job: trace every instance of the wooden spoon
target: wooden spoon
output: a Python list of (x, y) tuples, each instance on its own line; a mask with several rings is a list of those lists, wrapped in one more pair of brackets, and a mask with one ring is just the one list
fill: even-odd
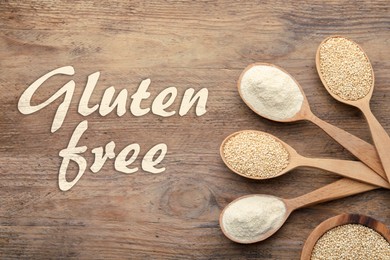
[[(241, 74), (238, 81), (238, 90), (241, 97), (248, 107), (257, 114), (270, 120), (281, 122), (292, 122), (302, 120), (307, 120), (315, 124), (325, 131), (326, 133), (363, 162), (384, 178), (386, 177), (376, 150), (374, 146), (349, 133), (326, 122), (315, 116), (311, 111), (305, 95), (301, 87), (295, 79), (283, 69), (275, 65), (266, 63), (254, 63), (245, 68)], [(264, 115), (261, 111), (257, 111), (254, 107), (253, 104), (244, 97), (241, 88), (241, 81), (246, 72), (254, 66), (270, 66), (280, 70), (292, 78), (301, 91), (303, 98), (301, 109), (293, 117), (282, 120), (278, 120), (272, 119)]]
[[(329, 201), (376, 189), (379, 187), (344, 178), (334, 182), (316, 190), (301, 196), (291, 199), (284, 199), (269, 195), (260, 194), (243, 196), (233, 201), (224, 208), (220, 215), (219, 221), (222, 232), (231, 240), (238, 243), (249, 244), (265, 240), (279, 230), (289, 216), (294, 210), (323, 202)], [(225, 214), (229, 213), (229, 208), (239, 201), (251, 197), (255, 197), (258, 196), (270, 196), (280, 200), (285, 204), (285, 211), (281, 217), (281, 221), (279, 221), (266, 232), (251, 239), (241, 239), (228, 232), (225, 226), (224, 220)], [(240, 218), (236, 220), (240, 223)], [(254, 233), (257, 230), (253, 230)]]
[(390, 230), (385, 224), (378, 221), (370, 217), (362, 215), (356, 214), (342, 214), (328, 219), (323, 222), (314, 229), (307, 239), (304, 245), (301, 255), (301, 260), (311, 260), (312, 251), (318, 239), (324, 234), (330, 230), (338, 226), (349, 224), (359, 224), (365, 226), (374, 230), (380, 234), (390, 243)]
[[(323, 84), (331, 96), (337, 100), (346, 104), (357, 107), (364, 115), (368, 123), (375, 146), (378, 153), (388, 180), (390, 180), (390, 137), (372, 113), (369, 103), (374, 89), (374, 73), (370, 62), (366, 54), (360, 46), (351, 40), (340, 36), (331, 36), (324, 40), (318, 47), (316, 55), (316, 68)], [(351, 100), (343, 99), (332, 91), (332, 82), (327, 74), (323, 72), (321, 61), (321, 55), (326, 55), (325, 53), (321, 53), (321, 49), (326, 44), (328, 40), (337, 38), (346, 40), (338, 45), (352, 44), (357, 47), (365, 57), (366, 62), (365, 66), (369, 67), (371, 71), (370, 79), (371, 87), (364, 97), (356, 100)], [(342, 78), (346, 78), (350, 75), (357, 74), (358, 72), (346, 69), (344, 70), (338, 70), (338, 77)], [(339, 66), (336, 61), (330, 66)], [(349, 62), (345, 58), (343, 62)], [(365, 75), (356, 75), (360, 77)]]
[[(235, 173), (244, 177), (255, 179), (268, 179), (280, 176), (298, 167), (305, 166), (326, 170), (355, 180), (361, 181), (378, 186), (390, 189), (390, 184), (378, 175), (371, 169), (359, 161), (353, 161), (332, 159), (312, 158), (304, 157), (298, 154), (296, 150), (283, 141), (272, 135), (264, 132), (252, 130), (244, 130), (242, 131), (236, 132), (228, 136), (222, 143), (220, 147), (220, 154), (226, 166)], [(289, 155), (288, 164), (285, 168), (271, 177), (253, 176), (246, 174), (235, 169), (227, 159), (225, 155), (224, 148), (227, 142), (232, 138), (243, 133), (256, 133), (260, 135), (266, 135), (283, 146)], [(273, 158), (273, 150), (266, 145), (265, 144), (263, 149), (268, 151), (268, 155), (267, 159), (269, 159), (271, 164), (273, 159), (277, 160), (280, 158)], [(240, 146), (238, 153), (241, 154), (248, 154), (250, 147), (246, 146)], [(251, 165), (253, 160), (249, 158), (246, 161), (243, 157), (241, 161)]]

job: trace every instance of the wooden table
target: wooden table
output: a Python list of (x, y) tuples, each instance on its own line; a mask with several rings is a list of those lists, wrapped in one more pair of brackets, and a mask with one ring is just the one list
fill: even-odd
[[(337, 102), (328, 95), (316, 73), (314, 57), (319, 43), (328, 35), (339, 34), (350, 37), (362, 46), (372, 61), (376, 76), (376, 84), (371, 104), (373, 111), (386, 130), (390, 133), (390, 47), (390, 18), (388, 1), (362, 1), (349, 3), (340, 1), (275, 1), (269, 2), (200, 1), (0, 1), (0, 258), (55, 259), (62, 258), (107, 259), (298, 259), (305, 240), (314, 227), (324, 220), (340, 213), (361, 213), (390, 224), (390, 193), (381, 189), (300, 210), (293, 213), (280, 231), (266, 241), (250, 245), (235, 244), (222, 235), (218, 222), (220, 211), (233, 199), (250, 193), (265, 193), (287, 198), (298, 196), (338, 179), (334, 174), (312, 169), (297, 169), (286, 175), (272, 180), (256, 182), (235, 175), (226, 168), (219, 156), (219, 145), (226, 136), (238, 130), (255, 129), (273, 133), (306, 156), (354, 159), (351, 155), (315, 126), (307, 122), (285, 124), (272, 122), (259, 117), (244, 105), (237, 93), (236, 82), (241, 72), (248, 64), (261, 61), (277, 64), (291, 73), (302, 85), (314, 113), (321, 118), (370, 142), (370, 133), (363, 117), (356, 109)], [(128, 111), (120, 118), (114, 113), (101, 117), (97, 112), (84, 117), (76, 111), (89, 74), (101, 72), (89, 105), (99, 104), (104, 91), (112, 85), (118, 90), (125, 89), (133, 95), (142, 79), (151, 78), (150, 97), (142, 105), (149, 108), (158, 93), (169, 87), (177, 87), (178, 95), (170, 109), (177, 112), (173, 117), (161, 117), (150, 113), (136, 118)], [(169, 151), (159, 166), (167, 168), (163, 173), (153, 174), (141, 170), (132, 174), (124, 174), (114, 170), (114, 161), (109, 160), (98, 173), (93, 173), (89, 168), (94, 160), (90, 149), (104, 145), (114, 140), (117, 153), (130, 143), (138, 143), (141, 149), (139, 157), (133, 165), (141, 168), (141, 157), (155, 144), (166, 143)], [(25, 89), (39, 77), (56, 68), (69, 65), (75, 68), (75, 75), (53, 77), (34, 95), (33, 105), (43, 102), (68, 81), (73, 79), (76, 85), (69, 110), (62, 127), (52, 134), (50, 128), (60, 100), (31, 115), (22, 115), (17, 108), (18, 100)], [(89, 164), (86, 172), (74, 187), (68, 191), (58, 189), (58, 174), (62, 159), (58, 153), (66, 147), (75, 127), (83, 120), (88, 120), (88, 128), (78, 143), (89, 147), (84, 156)], [(193, 108), (186, 116), (178, 116), (182, 95), (187, 88), (208, 88), (207, 114), (196, 116)]]

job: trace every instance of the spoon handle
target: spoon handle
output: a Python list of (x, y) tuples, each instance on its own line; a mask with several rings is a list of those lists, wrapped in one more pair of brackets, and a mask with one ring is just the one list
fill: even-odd
[(383, 169), (380, 159), (376, 150), (374, 146), (355, 136), (339, 128), (324, 121), (317, 117), (312, 113), (307, 119), (315, 124), (325, 131), (326, 133), (356, 157), (371, 168), (378, 174), (386, 179), (386, 175)]
[(304, 195), (291, 199), (285, 199), (286, 203), (290, 209), (292, 211), (296, 209), (324, 202), (346, 197), (357, 194), (376, 189), (380, 188), (379, 187), (364, 183), (359, 182), (345, 178), (339, 180), (318, 189)]
[(369, 126), (374, 143), (378, 154), (380, 158), (385, 172), (388, 180), (390, 180), (390, 138), (385, 130), (372, 113), (368, 105), (365, 107), (360, 108), (366, 119)]
[(353, 161), (332, 159), (308, 158), (304, 158), (300, 161), (302, 166), (307, 166), (317, 168), (336, 173), (344, 177), (347, 177), (359, 181), (390, 189), (390, 184), (384, 179), (378, 175), (371, 169), (364, 164), (359, 161)]

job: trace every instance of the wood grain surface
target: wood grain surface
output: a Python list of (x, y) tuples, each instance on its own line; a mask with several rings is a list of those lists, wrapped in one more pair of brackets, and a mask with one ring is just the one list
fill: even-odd
[[(218, 222), (220, 211), (233, 199), (247, 194), (264, 193), (291, 199), (338, 179), (334, 174), (314, 169), (298, 169), (276, 179), (264, 181), (249, 180), (229, 172), (219, 155), (219, 145), (226, 136), (238, 130), (251, 129), (269, 132), (288, 143), (304, 156), (345, 159), (355, 158), (313, 124), (306, 122), (284, 124), (268, 121), (256, 115), (241, 101), (236, 88), (236, 81), (244, 68), (252, 62), (268, 62), (283, 67), (298, 80), (306, 94), (312, 110), (319, 117), (372, 143), (369, 130), (361, 113), (355, 108), (339, 103), (330, 97), (321, 83), (315, 68), (315, 54), (319, 43), (329, 35), (339, 34), (351, 38), (363, 47), (373, 64), (376, 85), (371, 102), (372, 110), (386, 131), (390, 133), (390, 7), (388, 1), (309, 1), (221, 1), (15, 1), (1, 0), (0, 8), (0, 258), (5, 259), (228, 259), (298, 259), (305, 240), (312, 230), (325, 219), (343, 213), (356, 213), (368, 215), (385, 223), (390, 224), (390, 192), (381, 189), (295, 211), (275, 235), (263, 242), (250, 245), (241, 245), (230, 241), (221, 232)], [(170, 86), (178, 88), (178, 97), (171, 108), (178, 111), (182, 94), (188, 88), (208, 88), (209, 95), (206, 115), (197, 117), (193, 109), (185, 116), (161, 117), (151, 114), (136, 118), (129, 113), (119, 117), (112, 113), (102, 118), (97, 112), (85, 118), (76, 112), (88, 75), (100, 70), (100, 78), (91, 99), (91, 105), (99, 103), (105, 89), (113, 85), (118, 90), (126, 88), (132, 95), (143, 79), (151, 78), (151, 97), (143, 104), (148, 107), (157, 93)], [(140, 171), (127, 175), (115, 171), (113, 162), (109, 160), (98, 174), (88, 170), (71, 191), (63, 192), (58, 189), (59, 151), (66, 147), (76, 125), (86, 118), (89, 125), (79, 144), (89, 146), (85, 156), (90, 167), (93, 161), (92, 149), (114, 140), (119, 151), (128, 144), (139, 143), (142, 155), (157, 143), (167, 143), (168, 152), (162, 164), (167, 170), (159, 175)], [(26, 88), (39, 77), (53, 69), (69, 65), (74, 66), (76, 73), (71, 77), (77, 84), (69, 111), (62, 127), (55, 133), (50, 133), (51, 123), (59, 101), (32, 115), (22, 115), (17, 108), (19, 97)], [(36, 93), (33, 102), (41, 103), (71, 78), (63, 76), (51, 79), (47, 86)], [(139, 158), (133, 165), (140, 167)]]

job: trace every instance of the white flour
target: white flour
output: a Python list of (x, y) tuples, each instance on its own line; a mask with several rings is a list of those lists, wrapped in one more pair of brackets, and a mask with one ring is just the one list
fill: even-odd
[(251, 105), (255, 112), (270, 119), (277, 120), (283, 120), (291, 118), (300, 110), (304, 99), (299, 87), (292, 77), (281, 70), (275, 67), (267, 65), (258, 65), (252, 67), (246, 71), (241, 80), (241, 96)]
[(275, 227), (279, 227), (283, 222), (286, 211), (286, 207), (283, 201), (282, 201), (276, 197), (267, 195), (258, 195), (252, 196), (237, 201), (226, 208), (221, 221), (226, 232), (233, 238), (244, 243), (251, 241), (258, 238), (263, 234)]

